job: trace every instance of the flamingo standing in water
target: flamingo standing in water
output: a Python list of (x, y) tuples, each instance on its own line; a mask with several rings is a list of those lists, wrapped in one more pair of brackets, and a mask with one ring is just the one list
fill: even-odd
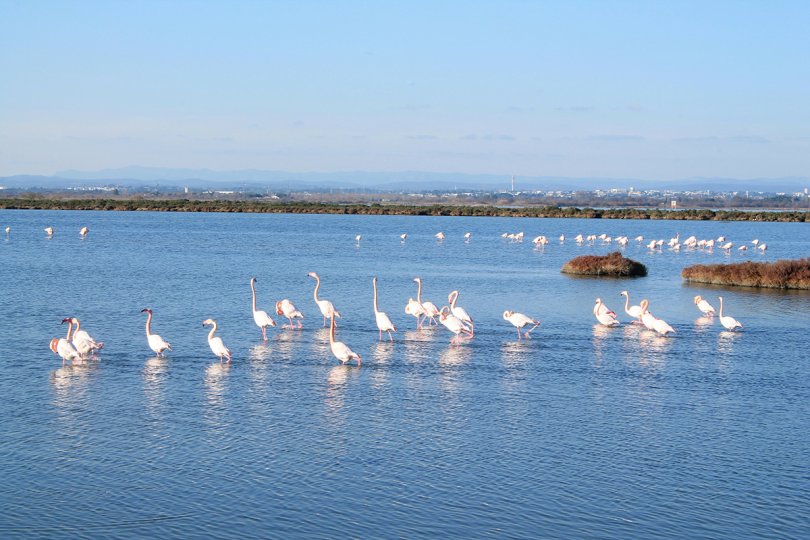
[(507, 310), (503, 312), (502, 317), (516, 327), (519, 340), (521, 340), (521, 329), (531, 324), (533, 326), (528, 330), (524, 334), (526, 338), (530, 338), (530, 333), (540, 325), (540, 321), (534, 319), (524, 314)]
[(626, 298), (625, 306), (625, 310), (626, 314), (632, 318), (640, 321), (643, 311), (640, 305), (636, 305), (630, 306), (629, 299), (629, 295), (628, 291), (623, 291), (619, 294)]
[(52, 237), (54, 233), (54, 229), (53, 228), (49, 226), (44, 229), (48, 238), (50, 238)]
[(712, 317), (715, 315), (715, 308), (699, 295), (694, 297), (694, 302), (697, 307), (705, 316)]
[(640, 303), (641, 314), (640, 318), (645, 327), (650, 330), (654, 330), (655, 321), (656, 319), (653, 314), (648, 311), (649, 302), (644, 298)]
[(648, 329), (653, 330), (662, 335), (665, 336), (669, 333), (674, 333), (675, 331), (670, 325), (663, 320), (655, 317), (647, 310), (649, 303), (646, 299), (641, 301), (641, 306), (643, 310), (642, 321)]
[(89, 232), (89, 228), (85, 226), (81, 228), (79, 232), (81, 238), (85, 238)]
[(436, 236), (437, 240), (442, 241), (446, 238), (445, 233), (441, 232), (440, 232), (435, 235), (435, 238)]
[[(293, 319), (302, 319), (304, 318), (303, 314), (297, 310), (293, 303), (289, 299), (284, 299), (276, 303), (276, 313), (289, 319), (290, 325), (283, 325), (282, 328), (287, 328), (292, 329), (297, 327), (293, 324)], [(299, 320), (297, 328), (302, 328), (302, 322)]]
[(105, 344), (102, 342), (98, 342), (91, 337), (87, 332), (81, 329), (81, 324), (78, 318), (71, 318), (71, 322), (77, 326), (73, 334), (73, 342), (77, 349), (83, 354), (93, 353), (94, 352), (102, 349)]
[(422, 328), (422, 316), (426, 315), (425, 309), (423, 307), (418, 301), (413, 299), (414, 298), (409, 298), (408, 302), (405, 307), (405, 313), (412, 316), (416, 317), (417, 321), (416, 329), (418, 330)]
[(439, 310), (436, 305), (429, 301), (422, 301), (421, 297), (422, 287), (422, 283), (421, 278), (418, 277), (413, 280), (418, 284), (417, 297), (416, 301), (420, 304), (424, 311), (423, 315), (430, 319), (429, 326), (439, 324), (434, 320), (439, 314)]
[(449, 330), (455, 334), (455, 337), (450, 342), (457, 344), (460, 340), (463, 334), (471, 337), (472, 333), (470, 330), (459, 318), (452, 314), (448, 306), (444, 306), (440, 311), (440, 322)]
[(217, 324), (215, 320), (211, 319), (206, 319), (202, 324), (203, 326), (212, 325), (212, 327), (208, 335), (208, 342), (210, 348), (215, 355), (219, 357), (221, 364), (224, 356), (226, 358), (229, 364), (231, 360), (231, 353), (227, 347), (224, 344), (223, 340), (219, 337), (214, 335), (217, 329)]
[(379, 310), (378, 307), (377, 278), (373, 277), (374, 303), (374, 309), (376, 322), (379, 332), (379, 340), (382, 340), (382, 332), (384, 331), (388, 332), (390, 340), (393, 341), (391, 331), (396, 332), (396, 329), (387, 314)]
[(361, 356), (352, 351), (345, 343), (335, 340), (335, 318), (333, 314), (330, 318), (330, 347), (335, 357), (343, 364), (350, 362), (353, 359), (357, 361), (357, 365), (360, 366), (362, 362)]
[(144, 312), (148, 313), (145, 329), (146, 329), (146, 335), (149, 347), (158, 356), (162, 356), (162, 353), (166, 350), (172, 351), (172, 346), (159, 335), (151, 333), (151, 323), (153, 316), (152, 309), (146, 308), (141, 310), (142, 314)]
[(728, 330), (733, 331), (739, 328), (741, 328), (744, 326), (738, 321), (730, 316), (724, 316), (723, 311), (723, 297), (718, 297), (720, 304), (719, 318), (722, 325)]
[(336, 310), (331, 302), (327, 300), (319, 300), (318, 293), (320, 286), (320, 277), (314, 272), (309, 272), (308, 275), (316, 280), (316, 285), (313, 294), (314, 299), (320, 310), (323, 316), (323, 327), (326, 327), (326, 319), (333, 316), (339, 318), (341, 317), (340, 313)]
[(266, 311), (260, 310), (257, 309), (257, 300), (255, 286), (257, 280), (255, 277), (251, 277), (250, 282), (252, 293), (252, 310), (254, 322), (261, 329), (263, 340), (267, 342), (266, 329), (269, 326), (275, 327), (276, 325), (275, 321), (268, 315)]
[(68, 322), (69, 324), (66, 338), (55, 338), (50, 341), (50, 350), (62, 358), (63, 364), (67, 361), (83, 360), (81, 355), (72, 342), (72, 324), (71, 319), (67, 318), (62, 320), (62, 324)]
[(456, 305), (459, 293), (456, 289), (448, 295), (448, 301), (450, 304), (450, 309), (453, 315), (454, 315), (464, 323), (470, 327), (470, 334), (474, 335), (474, 323), (472, 319), (465, 309)]
[(597, 298), (593, 311), (594, 314), (598, 322), (603, 325), (608, 327), (617, 326), (620, 324), (616, 317), (616, 313), (611, 310), (602, 302), (601, 298)]

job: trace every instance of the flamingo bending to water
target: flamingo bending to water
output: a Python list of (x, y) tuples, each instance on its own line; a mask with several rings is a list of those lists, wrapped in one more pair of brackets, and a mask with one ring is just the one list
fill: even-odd
[(602, 302), (601, 298), (597, 298), (593, 311), (594, 314), (599, 323), (605, 326), (611, 327), (612, 326), (617, 326), (620, 324), (616, 317), (616, 313), (611, 310)]
[(217, 329), (217, 324), (215, 320), (211, 319), (206, 319), (202, 324), (203, 326), (212, 325), (212, 327), (208, 335), (208, 342), (210, 348), (215, 355), (219, 357), (221, 364), (224, 356), (230, 364), (231, 359), (231, 353), (227, 347), (224, 344), (223, 340), (219, 337), (214, 335)]
[(50, 350), (62, 358), (63, 364), (68, 360), (72, 362), (76, 360), (82, 361), (82, 356), (81, 355), (72, 342), (72, 323), (70, 318), (66, 318), (62, 320), (62, 324), (68, 322), (69, 324), (66, 338), (55, 338), (50, 341)]
[[(287, 328), (292, 329), (297, 327), (293, 324), (293, 319), (302, 319), (304, 318), (303, 314), (297, 310), (293, 303), (289, 299), (284, 299), (276, 303), (276, 312), (278, 315), (282, 315), (288, 319), (290, 323), (289, 325), (283, 325), (282, 328)], [(302, 328), (302, 322), (299, 320), (297, 328)]]
[(440, 322), (449, 330), (455, 334), (455, 336), (451, 341), (451, 343), (458, 343), (464, 333), (465, 334), (471, 337), (472, 333), (470, 330), (459, 318), (452, 314), (448, 306), (444, 306), (440, 311)]
[(377, 277), (373, 277), (374, 303), (374, 309), (376, 322), (379, 332), (379, 340), (382, 340), (382, 332), (384, 331), (388, 332), (390, 340), (393, 341), (391, 331), (396, 332), (396, 328), (386, 313), (382, 312), (378, 308)]
[(145, 308), (140, 311), (148, 313), (145, 328), (148, 345), (152, 351), (156, 353), (157, 356), (162, 356), (162, 353), (166, 350), (172, 351), (171, 345), (163, 339), (160, 335), (151, 333), (151, 324), (153, 316), (153, 309)]
[(524, 314), (507, 310), (503, 312), (502, 317), (516, 327), (519, 340), (521, 340), (521, 330), (526, 326), (533, 325), (530, 329), (524, 332), (525, 338), (530, 338), (530, 333), (540, 325), (540, 321), (534, 319)]
[(81, 228), (79, 232), (81, 237), (84, 238), (86, 237), (89, 232), (89, 228), (85, 226)]
[(715, 309), (709, 302), (704, 299), (700, 295), (694, 296), (694, 302), (698, 309), (706, 316), (713, 317), (715, 314)]
[(358, 366), (360, 366), (362, 362), (360, 355), (352, 351), (345, 343), (335, 340), (335, 318), (334, 315), (330, 317), (330, 347), (334, 355), (341, 363), (345, 364), (349, 362), (353, 359), (357, 361)]
[(102, 349), (105, 344), (102, 342), (98, 342), (91, 337), (87, 332), (81, 329), (81, 324), (78, 318), (71, 318), (71, 322), (77, 326), (73, 334), (73, 342), (77, 349), (83, 354), (91, 353)]
[(261, 329), (263, 340), (267, 342), (266, 329), (269, 326), (275, 327), (276, 325), (275, 321), (268, 315), (266, 311), (260, 310), (257, 309), (257, 299), (255, 287), (255, 284), (257, 280), (255, 277), (251, 277), (250, 282), (252, 293), (252, 310), (254, 322)]
[(450, 304), (450, 309), (453, 315), (470, 327), (470, 334), (474, 335), (474, 323), (472, 319), (465, 309), (456, 305), (458, 299), (459, 293), (456, 289), (448, 295), (448, 301)]
[(321, 284), (319, 276), (314, 272), (309, 272), (308, 275), (316, 280), (316, 285), (313, 293), (313, 297), (323, 316), (323, 327), (326, 327), (326, 320), (334, 315), (336, 318), (341, 318), (340, 313), (336, 310), (331, 302), (327, 300), (320, 300), (318, 297), (318, 292)]

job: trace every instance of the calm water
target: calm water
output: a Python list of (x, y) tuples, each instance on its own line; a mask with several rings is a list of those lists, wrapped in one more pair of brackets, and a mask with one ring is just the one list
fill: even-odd
[[(783, 224), (525, 219), (2, 211), (0, 227), (12, 226), (10, 238), (0, 237), (4, 367), (0, 390), (5, 412), (0, 428), (0, 536), (5, 537), (218, 537), (801, 538), (810, 537), (810, 377), (808, 367), (810, 294), (684, 286), (678, 272), (688, 264), (742, 259), (771, 260), (810, 255), (810, 235), (806, 224)], [(738, 243), (758, 238), (770, 245), (767, 254), (650, 253), (631, 242), (625, 253), (649, 265), (650, 277), (627, 281), (574, 279), (559, 274), (560, 265), (577, 254), (607, 252), (612, 248), (558, 244), (557, 236), (602, 233), (652, 238), (725, 236)], [(445, 329), (416, 332), (414, 319), (402, 312), (419, 275), (424, 279), (424, 299), (442, 306), (453, 288), (476, 321), (476, 338), (455, 348)], [(590, 309), (598, 295), (622, 316), (620, 291), (628, 288), (634, 304), (648, 297), (653, 312), (674, 326), (678, 334), (663, 339), (627, 323), (616, 329), (597, 328)], [(48, 349), (49, 340), (64, 333), (61, 318), (74, 315), (105, 347), (98, 362), (67, 368)], [(337, 333), (365, 359), (361, 368), (336, 365), (312, 295), (311, 270), (322, 275), (322, 294), (344, 314)], [(271, 311), (275, 300), (291, 298), (306, 315), (304, 331), (270, 330), (266, 346), (251, 318), (249, 279), (256, 275), (259, 307)], [(736, 335), (699, 319), (692, 296), (725, 297), (727, 310), (746, 326)], [(371, 277), (379, 277), (380, 305), (399, 328), (394, 344), (378, 343), (371, 302)], [(223, 367), (209, 351), (202, 319), (217, 318), (223, 339), (235, 355), (232, 365)], [(510, 308), (543, 320), (532, 340), (520, 343), (501, 313)], [(175, 347), (166, 359), (155, 358), (145, 343), (143, 307), (155, 309), (154, 329)], [(524, 244), (506, 244), (499, 234), (524, 230)], [(553, 242), (539, 251), (527, 240), (545, 233)], [(46, 239), (42, 227), (56, 227), (54, 239)], [(92, 232), (80, 241), (78, 229), (87, 224)], [(432, 237), (440, 229), (449, 235), (442, 244)]]

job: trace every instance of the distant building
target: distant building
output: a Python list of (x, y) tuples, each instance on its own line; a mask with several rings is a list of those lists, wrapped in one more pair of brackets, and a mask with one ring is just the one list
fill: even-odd
[(670, 203), (671, 209), (677, 209), (677, 200), (673, 199)]

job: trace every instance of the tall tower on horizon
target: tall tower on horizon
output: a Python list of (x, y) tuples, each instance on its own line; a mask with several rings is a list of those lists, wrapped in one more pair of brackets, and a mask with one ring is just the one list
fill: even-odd
[(515, 193), (515, 177), (516, 176), (512, 175), (511, 180), (511, 192)]

